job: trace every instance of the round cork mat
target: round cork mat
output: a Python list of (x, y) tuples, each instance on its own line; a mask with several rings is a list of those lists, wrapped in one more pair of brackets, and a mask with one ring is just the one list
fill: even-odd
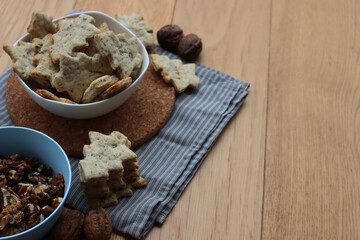
[(42, 108), (31, 99), (22, 87), (16, 75), (12, 72), (8, 80), (6, 92), (6, 99), (8, 110), (12, 119), (17, 126), (28, 127), (42, 132), (51, 137), (60, 144), (66, 153), (71, 156), (79, 157), (83, 157), (82, 150), (84, 145), (89, 144), (88, 131), (96, 131), (105, 134), (109, 134), (113, 131), (119, 131), (128, 137), (132, 144), (133, 149), (141, 145), (155, 135), (162, 127), (166, 122), (172, 112), (175, 101), (175, 91), (173, 87), (163, 81), (159, 73), (155, 72), (150, 65), (147, 71), (134, 94), (122, 105), (115, 110), (103, 116), (96, 118), (83, 120), (63, 118), (53, 114)]

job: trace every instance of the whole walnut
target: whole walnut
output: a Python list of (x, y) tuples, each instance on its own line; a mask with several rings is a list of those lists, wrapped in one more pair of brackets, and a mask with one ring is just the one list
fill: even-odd
[(183, 31), (178, 25), (173, 25), (169, 24), (162, 27), (157, 33), (157, 39), (159, 43), (163, 48), (168, 50), (174, 52), (177, 50), (178, 45), (180, 41), (184, 36)]
[(52, 230), (51, 235), (52, 239), (57, 240), (61, 240), (65, 239), (70, 240), (78, 240), (82, 232), (84, 220), (85, 217), (83, 213), (77, 210), (73, 209), (64, 209), (60, 217), (55, 226)]
[(195, 34), (189, 34), (182, 38), (178, 46), (178, 53), (180, 57), (186, 60), (191, 61), (197, 58), (202, 50), (202, 42), (200, 38)]
[(87, 240), (107, 240), (111, 238), (112, 230), (112, 224), (111, 219), (107, 211), (103, 208), (102, 207), (98, 207), (98, 208), (92, 210), (87, 213), (85, 217), (84, 229), (84, 233)]

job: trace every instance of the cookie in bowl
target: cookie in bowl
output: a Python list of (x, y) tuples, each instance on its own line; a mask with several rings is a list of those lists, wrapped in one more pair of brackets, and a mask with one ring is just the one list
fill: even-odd
[(144, 74), (149, 64), (149, 58), (145, 47), (137, 37), (119, 22), (107, 15), (95, 11), (71, 15), (51, 21), (51, 17), (39, 12), (34, 13), (26, 35), (21, 38), (12, 46), (3, 46), (5, 50), (13, 60), (13, 69), (17, 75), (22, 86), (33, 100), (48, 111), (60, 116), (68, 118), (85, 119), (101, 116), (117, 108), (129, 98), (136, 89)]

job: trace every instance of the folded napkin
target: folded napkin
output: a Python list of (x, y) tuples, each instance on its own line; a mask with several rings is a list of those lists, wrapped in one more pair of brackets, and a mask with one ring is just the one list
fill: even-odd
[[(197, 89), (189, 89), (177, 95), (173, 112), (164, 127), (151, 140), (134, 150), (138, 157), (140, 175), (144, 177), (148, 184), (145, 188), (135, 189), (133, 196), (121, 199), (117, 205), (107, 209), (112, 219), (113, 227), (119, 231), (140, 239), (144, 238), (156, 223), (163, 223), (185, 188), (194, 175), (215, 141), (225, 126), (238, 110), (246, 97), (249, 84), (238, 80), (230, 76), (200, 64), (196, 64), (196, 74), (201, 80)], [(69, 206), (85, 212), (89, 210), (87, 203), (83, 196), (79, 180), (78, 169), (78, 159), (70, 157), (71, 166), (73, 175), (70, 192), (66, 204)], [(10, 68), (0, 75), (0, 125), (14, 125), (7, 111), (5, 99), (6, 85), (11, 70)], [(173, 59), (179, 57), (155, 45), (154, 50)]]

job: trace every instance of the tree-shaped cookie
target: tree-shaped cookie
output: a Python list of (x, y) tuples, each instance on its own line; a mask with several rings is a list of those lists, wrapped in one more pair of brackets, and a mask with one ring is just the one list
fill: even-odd
[(84, 194), (91, 206), (107, 206), (116, 204), (119, 197), (128, 196), (132, 195), (131, 187), (141, 187), (146, 186), (146, 182), (139, 174), (137, 170), (139, 166), (137, 163), (137, 156), (130, 148), (131, 144), (127, 137), (119, 132), (113, 131), (110, 135), (106, 135), (93, 131), (89, 131), (90, 145), (85, 145), (83, 149), (84, 159), (79, 161), (79, 171), (80, 179)]

